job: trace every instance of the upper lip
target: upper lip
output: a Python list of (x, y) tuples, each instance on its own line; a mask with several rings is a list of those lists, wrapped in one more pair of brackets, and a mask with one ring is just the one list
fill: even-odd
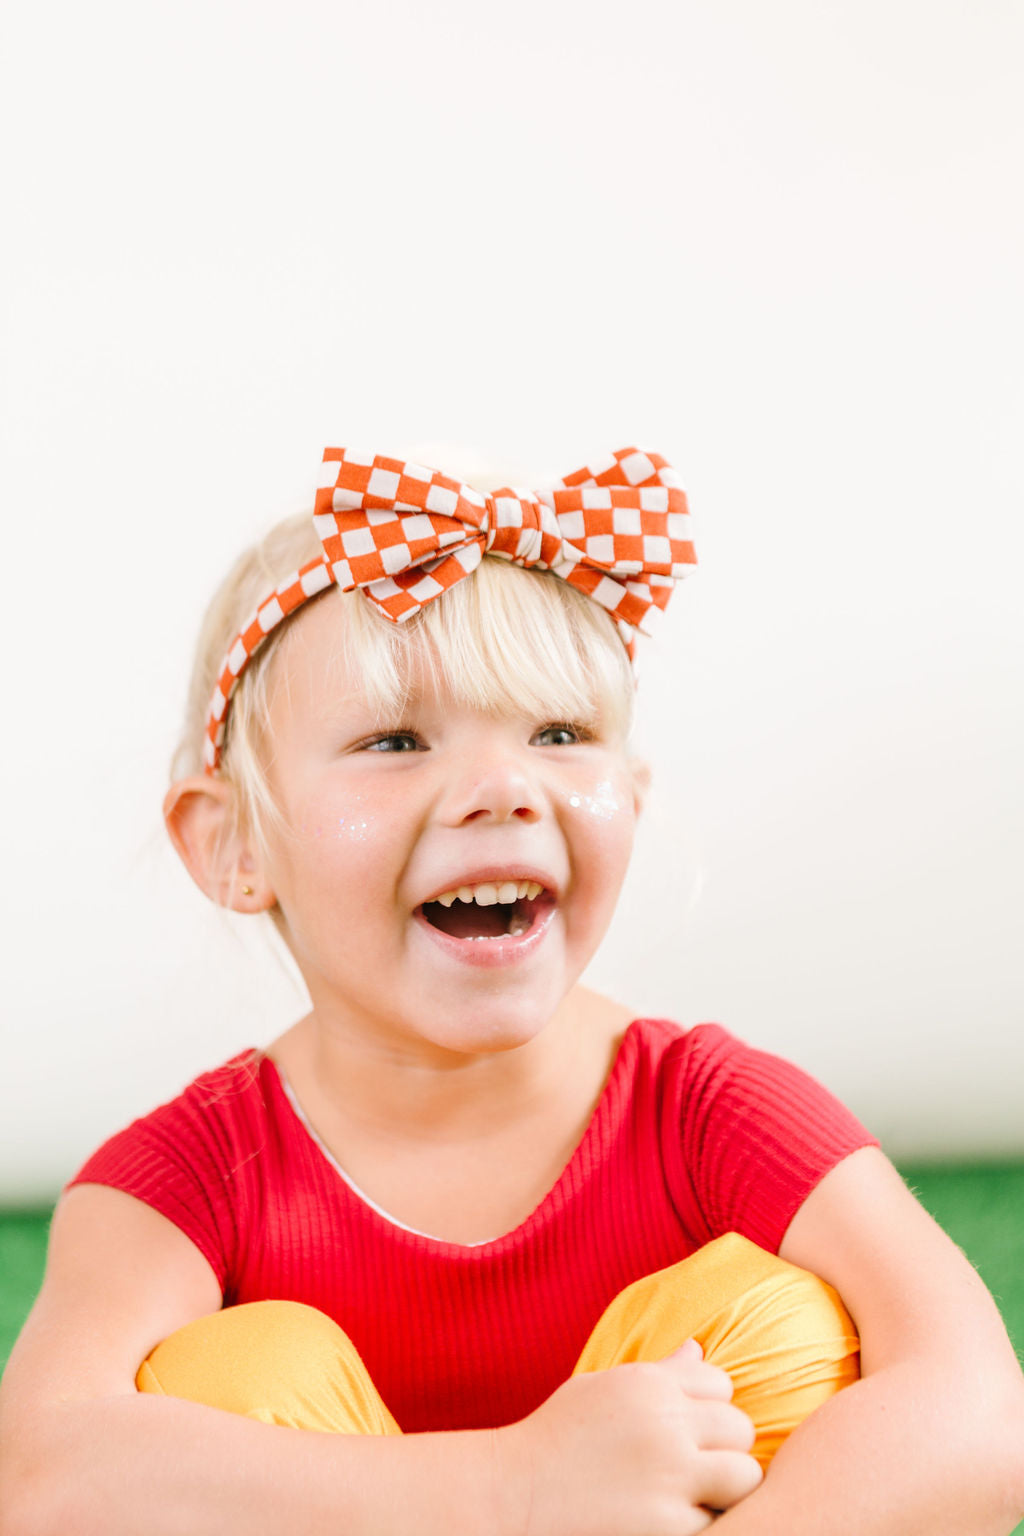
[(420, 905), (436, 900), (441, 895), (464, 886), (475, 886), (487, 883), (496, 884), (511, 881), (517, 882), (527, 880), (541, 885), (545, 891), (557, 899), (559, 893), (557, 883), (550, 873), (530, 864), (522, 863), (508, 863), (483, 866), (468, 872), (458, 874), (435, 886), (429, 895), (424, 897)]

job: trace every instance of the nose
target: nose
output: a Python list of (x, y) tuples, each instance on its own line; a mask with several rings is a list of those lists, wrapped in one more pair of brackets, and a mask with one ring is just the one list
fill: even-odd
[(465, 758), (451, 772), (444, 797), (443, 818), (447, 825), (458, 826), (474, 823), (537, 822), (542, 814), (543, 799), (538, 783), (517, 752), (467, 748)]

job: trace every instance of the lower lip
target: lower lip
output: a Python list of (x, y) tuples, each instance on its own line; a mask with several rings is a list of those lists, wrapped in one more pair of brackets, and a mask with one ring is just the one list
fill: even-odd
[(462, 964), (484, 969), (506, 967), (520, 963), (531, 956), (543, 942), (556, 912), (556, 906), (554, 902), (536, 911), (531, 927), (523, 934), (483, 939), (458, 939), (435, 927), (417, 910), (414, 915), (419, 927), (446, 955)]

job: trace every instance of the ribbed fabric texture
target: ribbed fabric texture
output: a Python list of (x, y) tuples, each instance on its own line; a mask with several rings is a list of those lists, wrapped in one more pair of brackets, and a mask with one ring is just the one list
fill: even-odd
[(72, 1182), (108, 1184), (140, 1198), (178, 1225), (204, 1254), (221, 1280), (226, 1305), (270, 1298), (299, 1300), (325, 1311), (350, 1335), (388, 1407), (405, 1431), (498, 1426), (531, 1413), (569, 1374), (597, 1318), (620, 1289), (733, 1229), (775, 1253), (790, 1221), (812, 1188), (843, 1156), (875, 1140), (822, 1086), (786, 1062), (745, 1046), (715, 1024), (684, 1031), (663, 1020), (636, 1020), (623, 1039), (604, 1092), (577, 1150), (544, 1200), (520, 1227), (491, 1243), (466, 1247), (410, 1233), (373, 1209), (344, 1181), (295, 1114), (272, 1062), (251, 1051), (196, 1080), (180, 1097), (127, 1127), (93, 1155)]

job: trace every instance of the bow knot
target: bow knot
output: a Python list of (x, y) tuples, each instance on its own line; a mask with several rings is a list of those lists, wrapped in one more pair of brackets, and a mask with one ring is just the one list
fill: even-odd
[[(550, 563), (544, 555), (556, 556), (562, 540), (551, 510), (533, 491), (510, 488), (503, 488), (487, 497), (488, 527), (484, 547), (484, 552), (505, 558), (527, 567)], [(545, 512), (550, 520), (545, 523)]]

